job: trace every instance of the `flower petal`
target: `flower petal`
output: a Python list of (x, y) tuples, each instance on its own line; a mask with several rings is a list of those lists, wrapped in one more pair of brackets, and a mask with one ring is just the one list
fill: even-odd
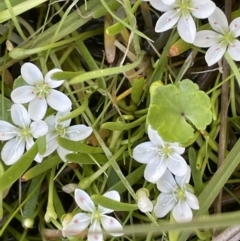
[(75, 189), (75, 200), (77, 204), (81, 209), (85, 211), (94, 212), (95, 210), (95, 206), (92, 200), (88, 194), (84, 191), (80, 189)]
[[(102, 196), (107, 197), (116, 201), (120, 202), (120, 196), (118, 192), (113, 190), (113, 191), (106, 192), (106, 193)], [(98, 209), (100, 213), (104, 214), (113, 212), (114, 210), (106, 208), (100, 205), (98, 205)]]
[(175, 10), (170, 10), (161, 15), (161, 16), (158, 20), (155, 27), (155, 32), (163, 32), (172, 28), (178, 21), (181, 15), (181, 14), (180, 10), (179, 12)]
[(60, 112), (70, 111), (72, 104), (69, 98), (64, 94), (59, 91), (52, 89), (47, 97), (47, 102), (51, 108), (52, 107), (55, 111), (56, 110)]
[(227, 18), (226, 17), (222, 10), (217, 7), (216, 7), (214, 12), (208, 17), (209, 23), (211, 26), (215, 31), (224, 35), (228, 33), (229, 30)]
[(173, 209), (176, 204), (176, 202), (173, 196), (168, 194), (162, 193), (158, 196), (156, 205), (154, 207), (153, 211), (156, 216), (160, 218), (163, 217)]
[(83, 213), (79, 213), (75, 215), (70, 222), (70, 223), (67, 224), (66, 227), (63, 227), (62, 232), (63, 237), (72, 236), (78, 235), (79, 234), (86, 229), (91, 222), (91, 216), (92, 215)]
[(30, 126), (30, 130), (32, 134), (33, 137), (36, 138), (41, 137), (39, 136), (44, 136), (48, 131), (48, 126), (44, 121), (40, 120), (41, 121), (36, 121), (32, 122)]
[(166, 165), (169, 170), (175, 175), (178, 176), (182, 176), (186, 174), (188, 170), (188, 166), (184, 158), (177, 153), (174, 152), (169, 155), (169, 156), (166, 160)]
[(122, 236), (124, 234), (122, 225), (120, 223), (118, 220), (112, 217), (104, 215), (101, 215), (101, 223), (106, 232), (115, 237), (120, 236)]
[(192, 10), (191, 11), (192, 15), (197, 18), (200, 19), (208, 18), (214, 11), (216, 7), (215, 3), (209, 0), (200, 0), (202, 1), (196, 0), (191, 0), (190, 5)]
[(166, 165), (164, 161), (162, 161), (162, 158), (164, 157), (158, 156), (157, 156), (150, 160), (150, 161), (147, 165), (144, 172), (144, 177), (147, 181), (152, 183), (156, 183), (159, 178), (163, 175), (166, 170)]
[(231, 45), (229, 45), (227, 51), (232, 59), (236, 61), (240, 61), (240, 44), (239, 40), (235, 39), (236, 40), (233, 40)]
[(48, 132), (51, 133), (49, 132), (54, 132), (56, 131), (55, 126), (56, 128), (56, 116), (54, 115), (50, 115), (52, 116), (48, 116), (45, 120), (46, 124), (47, 122), (48, 128)]
[(196, 210), (199, 209), (199, 202), (196, 196), (190, 192), (186, 191), (185, 190), (186, 200), (186, 201), (190, 207), (191, 208)]
[(231, 32), (234, 36), (235, 38), (240, 36), (240, 17), (239, 17), (237, 18), (236, 18), (231, 22), (229, 27)]
[(20, 130), (16, 127), (9, 123), (5, 121), (0, 120), (0, 140), (3, 141), (9, 140), (15, 137)]
[(32, 120), (41, 120), (45, 116), (47, 109), (47, 104), (46, 99), (40, 99), (37, 97), (29, 103), (28, 110), (30, 116)]
[(88, 239), (86, 240), (91, 241), (101, 241), (103, 240), (103, 236), (101, 227), (99, 222), (97, 221), (99, 220), (94, 220), (92, 224), (89, 229), (88, 233), (88, 237), (87, 235)]
[(191, 176), (191, 169), (189, 165), (187, 165), (187, 173), (185, 175), (181, 176), (175, 176), (176, 184), (177, 182), (178, 186), (182, 188), (182, 189), (185, 188), (186, 185), (184, 184), (189, 183)]
[(93, 130), (92, 127), (89, 127), (85, 125), (80, 124), (78, 125), (71, 126), (67, 128), (66, 129), (66, 133), (70, 140), (76, 141), (80, 141), (85, 139), (89, 136), (90, 136)]
[(205, 55), (205, 59), (209, 67), (210, 66), (211, 66), (219, 61), (223, 56), (226, 50), (227, 46), (225, 43), (221, 43), (219, 44), (215, 44), (210, 47), (207, 51)]
[(149, 160), (150, 160), (157, 156), (156, 146), (151, 142), (145, 142), (136, 146), (133, 150), (133, 158), (138, 162), (145, 164), (149, 162)]
[[(156, 9), (162, 12), (164, 12), (174, 9), (174, 5), (173, 7), (171, 4), (171, 2), (175, 2), (175, 0), (150, 0), (150, 4)], [(170, 3), (168, 3), (169, 1)]]
[(13, 102), (22, 104), (27, 103), (33, 100), (36, 96), (36, 94), (34, 92), (34, 87), (32, 86), (22, 86), (15, 89), (11, 92), (11, 98)]
[(61, 117), (65, 117), (64, 116), (69, 114), (70, 112), (71, 111), (67, 111), (65, 112), (57, 112), (56, 117), (55, 115), (54, 125), (58, 124), (58, 122), (61, 126), (65, 127), (65, 128), (70, 126), (71, 120), (72, 119), (69, 119), (65, 121), (60, 122), (59, 120)]
[(140, 211), (144, 213), (148, 212), (152, 212), (153, 208), (153, 204), (146, 195), (145, 197), (141, 197), (140, 200), (139, 198), (137, 204)]
[(177, 223), (178, 222), (187, 222), (191, 221), (193, 216), (192, 211), (188, 204), (187, 203), (187, 202), (180, 200), (173, 209), (172, 212), (172, 214), (173, 216)]
[(61, 147), (62, 146), (58, 146), (57, 151), (58, 154), (62, 161), (67, 162), (67, 160), (65, 156), (70, 153), (72, 153), (72, 151), (70, 151)]
[(11, 107), (11, 116), (13, 123), (22, 128), (24, 128), (29, 127), (29, 126), (31, 122), (29, 114), (24, 106), (20, 104), (13, 104)]
[(64, 81), (65, 80), (55, 80), (51, 78), (51, 76), (53, 73), (62, 72), (62, 70), (60, 69), (56, 69), (58, 68), (51, 70), (46, 74), (45, 78), (45, 82), (48, 86), (52, 88), (56, 88), (62, 85)]
[(178, 32), (180, 36), (185, 42), (192, 43), (194, 42), (196, 34), (196, 26), (194, 21), (192, 17), (188, 11), (183, 11), (182, 16), (179, 20), (177, 26)]
[(148, 136), (150, 140), (154, 145), (159, 146), (164, 146), (164, 142), (160, 136), (159, 135), (157, 131), (152, 129), (152, 128), (149, 124), (148, 129)]
[(213, 45), (220, 42), (222, 37), (223, 36), (213, 31), (209, 30), (204, 30), (196, 33), (196, 36), (193, 44), (196, 46), (205, 48)]
[(10, 140), (4, 145), (4, 146), (1, 152), (1, 157), (3, 161), (6, 165), (11, 165), (18, 161), (21, 156), (23, 155), (25, 147), (25, 142), (22, 138), (22, 140), (15, 138)]
[(166, 170), (165, 172), (160, 179), (157, 180), (157, 186), (158, 190), (162, 192), (163, 193), (172, 193), (173, 191), (177, 186), (177, 185), (174, 178), (172, 174), (169, 170)]
[(39, 68), (35, 65), (29, 62), (24, 64), (23, 64), (21, 68), (21, 74), (24, 80), (30, 85), (35, 85), (44, 79), (42, 74)]
[[(176, 0), (161, 0), (164, 4), (169, 5), (174, 4)], [(151, 2), (153, 0), (149, 1)], [(160, 0), (158, 0), (158, 1), (159, 1)]]
[(52, 153), (57, 149), (59, 145), (58, 144), (57, 139), (58, 135), (57, 134), (52, 132), (53, 133), (48, 133), (46, 136), (46, 142), (47, 144), (46, 151), (43, 155), (43, 157), (49, 156)]

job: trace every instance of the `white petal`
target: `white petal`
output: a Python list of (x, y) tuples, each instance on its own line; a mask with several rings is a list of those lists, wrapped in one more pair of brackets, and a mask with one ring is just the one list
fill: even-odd
[(103, 241), (103, 237), (102, 230), (98, 221), (96, 220), (94, 220), (94, 221), (90, 227), (88, 233), (88, 239), (86, 240), (91, 241)]
[(3, 141), (9, 140), (16, 136), (17, 134), (20, 130), (16, 127), (9, 123), (5, 121), (0, 120), (0, 140)]
[(32, 122), (30, 126), (30, 130), (32, 134), (33, 137), (36, 138), (37, 138), (46, 134), (48, 130), (48, 126), (44, 121), (40, 120), (41, 121), (36, 121)]
[(214, 11), (216, 7), (215, 3), (211, 1), (207, 0), (200, 0), (202, 1), (196, 0), (191, 0), (191, 5), (190, 5), (192, 9), (191, 12), (194, 17), (201, 19), (208, 18)]
[[(114, 200), (119, 202), (120, 200), (120, 196), (118, 192), (113, 190), (113, 191), (106, 192), (106, 193), (102, 196), (107, 197)], [(100, 213), (104, 214), (113, 212), (114, 210), (106, 208), (100, 205), (98, 205), (98, 209)]]
[(177, 143), (167, 143), (175, 153), (182, 154), (184, 153), (185, 149), (186, 148), (182, 147)]
[(29, 114), (24, 106), (20, 104), (13, 104), (11, 108), (11, 116), (13, 123), (22, 128), (24, 128), (29, 127), (29, 126), (31, 122)]
[(163, 193), (172, 193), (173, 191), (177, 186), (177, 185), (174, 178), (172, 174), (169, 170), (166, 170), (165, 172), (160, 179), (157, 180), (157, 186), (158, 190), (159, 190)]
[(181, 12), (177, 12), (176, 10), (172, 10), (165, 12), (158, 20), (155, 27), (155, 32), (163, 32), (172, 28), (178, 21), (181, 15)]
[(170, 3), (169, 4), (165, 2), (169, 2), (175, 2), (175, 0), (150, 0), (150, 4), (156, 9), (162, 12), (168, 11), (175, 8), (173, 7), (175, 6), (169, 5), (172, 3)]
[(172, 212), (174, 219), (178, 222), (187, 222), (191, 221), (193, 216), (192, 211), (189, 206), (185, 201), (182, 201), (180, 200), (173, 209)]
[(156, 146), (154, 145), (150, 142), (145, 142), (136, 146), (133, 150), (133, 158), (138, 162), (146, 164), (147, 163), (152, 159), (157, 156)]
[(236, 61), (240, 61), (240, 44), (239, 40), (235, 39), (236, 40), (232, 41), (232, 45), (229, 45), (227, 51), (232, 59)]
[(27, 103), (33, 100), (36, 96), (36, 94), (34, 92), (34, 87), (32, 86), (22, 86), (15, 89), (11, 92), (11, 98), (13, 102), (22, 104)]
[(210, 24), (213, 29), (219, 33), (224, 34), (226, 34), (228, 31), (229, 30), (228, 23), (227, 19), (225, 15), (222, 11), (222, 10), (217, 7), (216, 6), (215, 10), (212, 15), (210, 15), (208, 19)]
[(173, 196), (168, 194), (162, 193), (158, 196), (156, 205), (154, 207), (153, 211), (157, 217), (161, 218), (162, 217), (163, 217), (173, 209), (176, 204), (176, 202)]
[(39, 154), (37, 154), (34, 159), (36, 162), (41, 163), (43, 159), (43, 156)]
[(50, 115), (52, 116), (48, 116), (45, 120), (46, 124), (47, 122), (48, 127), (48, 131), (49, 133), (52, 132), (56, 131), (55, 126), (56, 128), (56, 116), (54, 115)]
[(58, 154), (62, 161), (63, 160), (65, 162), (67, 162), (67, 160), (65, 156), (70, 153), (72, 153), (72, 151), (70, 151), (61, 147), (62, 146), (58, 146), (57, 148), (57, 152)]
[(192, 43), (194, 42), (196, 34), (196, 26), (194, 21), (191, 15), (186, 10), (186, 14), (184, 10), (182, 17), (180, 17), (179, 21), (177, 26), (178, 32), (180, 36), (185, 42)]
[(209, 47), (215, 44), (220, 42), (222, 37), (223, 36), (213, 31), (209, 30), (204, 30), (196, 33), (196, 36), (193, 44), (196, 46), (206, 48), (204, 47)]
[(85, 125), (79, 124), (80, 125), (76, 125), (66, 128), (66, 133), (70, 140), (79, 141), (86, 139), (89, 135), (90, 136), (93, 130), (92, 128)]
[(148, 136), (150, 140), (154, 145), (159, 146), (164, 146), (164, 142), (160, 136), (159, 135), (157, 131), (152, 129), (150, 125), (148, 127)]
[(164, 161), (161, 161), (161, 156), (156, 156), (155, 158), (151, 159), (149, 163), (147, 165), (144, 172), (144, 177), (147, 181), (152, 183), (156, 183), (157, 180), (163, 175), (166, 170), (166, 165)]
[(167, 167), (174, 175), (178, 176), (182, 176), (186, 174), (188, 170), (188, 166), (184, 158), (178, 154), (173, 152), (173, 153), (170, 154), (170, 158), (169, 156), (167, 160), (166, 158), (166, 163)]
[(56, 88), (62, 85), (64, 81), (65, 80), (55, 80), (51, 78), (51, 76), (53, 73), (62, 72), (62, 70), (60, 69), (54, 69), (50, 71), (46, 74), (45, 79), (45, 83), (52, 88)]
[(118, 220), (112, 217), (111, 217), (104, 215), (102, 216), (101, 217), (101, 223), (106, 232), (113, 236), (117, 237), (118, 236), (122, 236), (124, 234), (122, 225), (120, 223)]
[(235, 19), (231, 22), (229, 27), (231, 32), (234, 36), (235, 38), (240, 36), (240, 17), (239, 17)]
[(227, 47), (226, 44), (222, 43), (220, 44), (215, 44), (211, 46), (208, 50), (205, 55), (205, 59), (209, 67), (210, 66), (211, 66), (219, 61), (223, 56), (225, 52)]
[(32, 120), (41, 120), (45, 116), (47, 109), (47, 104), (46, 99), (39, 99), (37, 96), (35, 99), (30, 102), (28, 107), (28, 111)]
[(43, 81), (43, 76), (41, 72), (37, 66), (31, 63), (26, 63), (22, 65), (21, 70), (21, 74), (24, 80), (30, 85), (35, 85), (40, 82)]
[(4, 146), (1, 152), (1, 157), (3, 161), (6, 165), (11, 165), (15, 163), (15, 162), (19, 160), (19, 158), (23, 155), (25, 147), (25, 142), (22, 138), (21, 142), (19, 139), (15, 138), (10, 140), (4, 145)]
[(79, 213), (75, 215), (70, 222), (70, 223), (67, 224), (65, 228), (64, 226), (62, 232), (63, 237), (72, 236), (78, 235), (79, 234), (87, 228), (91, 221), (91, 215), (83, 213)]
[(196, 196), (193, 194), (187, 191), (185, 193), (186, 197), (186, 201), (190, 207), (191, 208), (196, 210), (199, 209), (199, 202)]
[(186, 185), (184, 184), (189, 183), (191, 176), (191, 169), (189, 165), (187, 165), (187, 173), (185, 175), (181, 176), (175, 176), (176, 183), (177, 183), (179, 187), (184, 188), (185, 188)]
[(95, 207), (93, 202), (89, 195), (84, 191), (80, 189), (75, 189), (75, 200), (77, 204), (82, 210), (86, 211), (93, 212), (95, 211)]
[(164, 4), (169, 5), (170, 5), (174, 3), (175, 3), (176, 0), (161, 0)]
[(71, 108), (72, 104), (69, 98), (64, 94), (59, 91), (53, 89), (52, 88), (47, 97), (47, 102), (51, 108), (52, 107), (55, 111), (56, 110), (60, 112), (69, 111)]
[(46, 136), (46, 142), (47, 144), (46, 151), (43, 155), (43, 157), (49, 156), (49, 155), (55, 151), (58, 147), (59, 146), (57, 141), (58, 135), (55, 133), (48, 133)]
[(71, 119), (69, 119), (65, 121), (59, 122), (59, 119), (64, 116), (70, 113), (70, 111), (66, 111), (64, 112), (57, 112), (56, 116), (55, 119), (56, 117), (55, 121), (56, 123), (54, 124), (58, 123), (62, 126), (67, 127), (70, 125), (71, 121)]

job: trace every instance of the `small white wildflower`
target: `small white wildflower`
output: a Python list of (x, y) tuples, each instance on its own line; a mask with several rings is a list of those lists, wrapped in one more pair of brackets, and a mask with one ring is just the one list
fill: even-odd
[[(75, 200), (77, 204), (82, 210), (88, 213), (80, 213), (76, 214), (68, 224), (63, 226), (62, 235), (65, 237), (78, 235), (90, 225), (88, 232), (88, 241), (102, 241), (103, 237), (101, 225), (102, 225), (106, 232), (113, 236), (123, 236), (123, 228), (121, 224), (120, 224), (118, 220), (110, 216), (105, 215), (115, 211), (101, 206), (95, 207), (93, 202), (89, 195), (84, 191), (80, 189), (75, 189)], [(103, 196), (110, 198), (116, 201), (120, 201), (120, 194), (116, 191), (111, 191), (104, 194)]]
[(180, 154), (184, 153), (185, 148), (180, 147), (178, 143), (168, 143), (163, 141), (156, 131), (149, 126), (148, 129), (148, 134), (150, 141), (142, 143), (136, 146), (133, 150), (133, 158), (137, 161), (141, 163), (147, 164), (144, 172), (144, 176), (147, 181), (154, 183), (162, 176), (168, 168), (174, 175), (181, 176), (185, 175), (187, 172), (187, 165), (185, 160)]
[(41, 72), (38, 67), (31, 63), (24, 63), (21, 68), (21, 73), (22, 77), (28, 85), (22, 86), (17, 88), (13, 90), (11, 94), (11, 98), (15, 103), (22, 104), (29, 103), (28, 110), (31, 119), (36, 120), (41, 120), (45, 116), (47, 109), (47, 105), (58, 111), (62, 111), (63, 112), (71, 109), (72, 104), (69, 98), (63, 93), (54, 89), (62, 85), (64, 80), (58, 81), (51, 79), (51, 74), (63, 71), (59, 69), (54, 69), (48, 72), (44, 78)]
[(172, 211), (172, 215), (177, 222), (187, 222), (192, 220), (193, 215), (191, 209), (199, 209), (199, 203), (197, 197), (192, 193), (188, 190), (186, 185), (190, 179), (190, 167), (188, 167), (188, 172), (185, 176), (179, 177), (176, 176), (175, 179), (171, 173), (167, 170), (161, 178), (157, 182), (157, 186), (161, 193), (157, 198), (157, 202), (153, 210), (156, 216), (160, 218), (165, 216), (168, 212)]
[(218, 62), (223, 56), (226, 51), (227, 51), (231, 58), (236, 61), (240, 61), (240, 41), (236, 38), (240, 36), (240, 17), (233, 20), (229, 26), (226, 16), (218, 7), (214, 12), (208, 19), (211, 26), (215, 31), (209, 30), (205, 30), (197, 32), (195, 42), (194, 40), (194, 45), (205, 48), (209, 47), (205, 55), (205, 59), (209, 67), (210, 66)]
[(65, 156), (70, 153), (72, 152), (70, 151), (65, 149), (58, 145), (58, 137), (62, 137), (75, 141), (79, 141), (83, 140), (89, 136), (92, 132), (92, 128), (82, 124), (70, 126), (71, 119), (65, 121), (59, 122), (59, 118), (69, 113), (70, 112), (59, 112), (55, 115), (52, 115), (46, 118), (45, 121), (47, 123), (48, 127), (48, 132), (46, 136), (47, 146), (46, 152), (43, 155), (43, 157), (49, 156), (52, 152), (53, 153), (56, 149), (59, 156), (64, 162), (66, 161)]
[[(1, 152), (1, 157), (6, 165), (11, 165), (15, 163), (24, 153), (25, 149), (29, 150), (34, 143), (33, 138), (37, 138), (46, 134), (48, 130), (47, 124), (43, 120), (35, 121), (31, 122), (29, 114), (23, 105), (19, 104), (13, 104), (11, 108), (11, 117), (13, 122), (16, 126), (13, 125), (5, 121), (0, 120), (0, 141), (4, 141), (8, 140), (4, 146)], [(42, 158), (38, 155), (33, 159), (41, 163)]]
[(208, 18), (215, 10), (215, 3), (210, 0), (172, 0), (167, 3), (167, 0), (150, 0), (150, 4), (155, 8), (160, 11), (164, 12), (166, 13), (162, 14), (156, 24), (155, 29), (156, 32), (163, 32), (172, 28), (177, 24), (177, 29), (180, 36), (185, 42), (193, 43), (195, 38), (196, 32), (196, 26), (193, 17), (200, 19)]

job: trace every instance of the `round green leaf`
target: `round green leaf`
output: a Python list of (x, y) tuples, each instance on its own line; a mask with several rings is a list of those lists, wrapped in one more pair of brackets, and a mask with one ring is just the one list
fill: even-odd
[(167, 142), (173, 142), (184, 143), (188, 141), (194, 134), (194, 129), (203, 130), (209, 125), (212, 119), (212, 114), (211, 110), (210, 99), (203, 91), (200, 91), (198, 85), (193, 83), (191, 80), (186, 79), (176, 84), (172, 84), (156, 88), (154, 92), (151, 97), (151, 101), (148, 114), (147, 121), (151, 125), (153, 129), (157, 130), (159, 135)]

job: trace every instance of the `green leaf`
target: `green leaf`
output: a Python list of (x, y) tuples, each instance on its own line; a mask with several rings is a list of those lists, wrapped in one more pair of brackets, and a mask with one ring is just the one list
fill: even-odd
[(202, 91), (200, 91), (198, 85), (193, 83), (191, 80), (186, 79), (176, 84), (177, 85), (171, 84), (167, 85), (156, 88), (154, 92), (151, 97), (151, 101), (148, 115), (147, 119), (148, 123), (152, 126), (165, 141), (170, 142), (186, 143), (194, 134), (194, 129), (203, 130), (209, 125), (212, 119), (212, 113), (210, 109), (210, 98)]
[(11, 107), (12, 103), (9, 99), (5, 98), (4, 96), (0, 94), (0, 120), (4, 120), (10, 122), (11, 122), (11, 118), (10, 111), (9, 111)]
[(18, 179), (19, 179), (26, 170), (30, 165), (32, 162), (38, 151), (36, 142), (21, 158), (8, 169), (7, 170), (0, 178), (0, 191), (3, 190), (11, 185)]
[(92, 195), (91, 197), (94, 202), (95, 203), (102, 206), (107, 208), (112, 209), (115, 211), (133, 211), (138, 209), (138, 206), (135, 204), (131, 204), (119, 202), (109, 198), (105, 197), (101, 195)]

